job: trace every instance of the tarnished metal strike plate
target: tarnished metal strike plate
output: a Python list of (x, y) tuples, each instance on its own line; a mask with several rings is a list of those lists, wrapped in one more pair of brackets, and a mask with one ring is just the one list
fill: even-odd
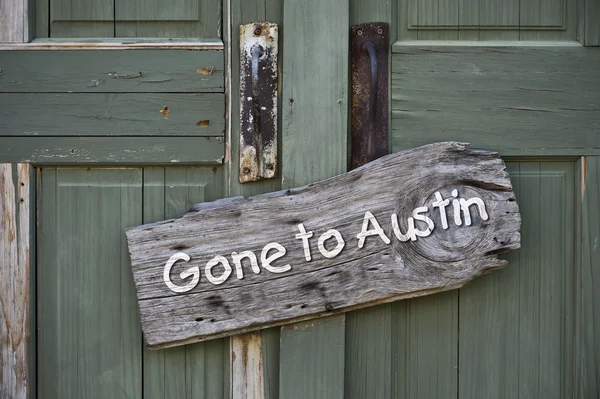
[(376, 22), (351, 26), (351, 77), (352, 81), (351, 96), (351, 167), (354, 169), (380, 157), (388, 154), (388, 82), (389, 60), (389, 27), (387, 23)]
[(240, 158), (239, 179), (240, 183), (275, 177), (277, 173), (277, 88), (278, 26), (269, 22), (245, 24), (240, 26)]

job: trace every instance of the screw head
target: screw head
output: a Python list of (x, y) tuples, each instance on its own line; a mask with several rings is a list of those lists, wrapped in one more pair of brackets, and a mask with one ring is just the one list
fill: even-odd
[(262, 31), (263, 30), (259, 27), (255, 28), (254, 32), (253, 32), (255, 36), (257, 36), (261, 35)]
[(244, 173), (246, 174), (250, 173), (250, 169), (248, 167), (244, 167), (243, 170)]
[(381, 35), (383, 32), (384, 31), (380, 28), (378, 29), (377, 30), (377, 34)]
[(363, 31), (364, 30), (360, 29), (357, 31), (357, 35), (359, 36), (362, 36), (363, 35)]
[(272, 163), (267, 163), (266, 165), (266, 169), (271, 170), (273, 170), (274, 166)]

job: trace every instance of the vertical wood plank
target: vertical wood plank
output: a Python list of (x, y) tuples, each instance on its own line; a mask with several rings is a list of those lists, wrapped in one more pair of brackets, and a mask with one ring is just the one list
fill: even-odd
[[(240, 195), (249, 196), (281, 189), (281, 179), (277, 178), (242, 184), (238, 181), (239, 159), (239, 122), (239, 94), (240, 70), (239, 25), (260, 21), (264, 21), (281, 24), (282, 20), (281, 8), (282, 0), (231, 0), (230, 9), (231, 26), (224, 24), (231, 32), (231, 40), (228, 44), (229, 48), (228, 55), (231, 67), (230, 75), (232, 91), (229, 95), (229, 108), (232, 116), (227, 121), (231, 133), (227, 143), (229, 161), (225, 176), (228, 185), (229, 195)], [(232, 367), (231, 383), (233, 399), (244, 398), (279, 398), (279, 327), (257, 332), (230, 337)], [(254, 372), (252, 364), (245, 364), (254, 360), (250, 357), (233, 356), (234, 348), (247, 347), (248, 353), (261, 353), (260, 363), (262, 368), (262, 375), (258, 375)], [(280, 46), (278, 66), (280, 77), (283, 53)], [(246, 382), (251, 383), (253, 390), (249, 391), (246, 387)], [(277, 113), (281, 114), (281, 101), (279, 101)], [(281, 120), (278, 120), (278, 131), (281, 131)], [(282, 93), (280, 84), (278, 95), (279, 99)], [(281, 146), (280, 138), (277, 147)]]
[(50, 37), (88, 38), (91, 37), (114, 37), (114, 2), (110, 0), (52, 0), (49, 2), (50, 22)]
[(580, 41), (586, 46), (600, 46), (600, 3), (596, 0), (581, 0), (583, 14), (579, 20), (583, 22), (581, 27), (583, 31), (582, 33), (583, 37), (580, 37)]
[(260, 331), (235, 336), (231, 341), (231, 356), (232, 388), (233, 398), (241, 397), (246, 398), (264, 398), (263, 366), (262, 343), (262, 335)]
[[(145, 348), (143, 354), (144, 376), (144, 399), (193, 398), (209, 398), (226, 396), (228, 380), (227, 372), (229, 355), (224, 352), (225, 339), (211, 341), (151, 352)], [(222, 198), (222, 169), (192, 167), (178, 168), (149, 167), (144, 169), (143, 201), (144, 207), (144, 223), (149, 223), (170, 218), (179, 217), (197, 203)]]
[(576, 398), (588, 398), (597, 397), (600, 390), (600, 251), (600, 190), (600, 157), (583, 157), (581, 165), (581, 245), (580, 252), (581, 266), (578, 278), (578, 311), (576, 327), (578, 331), (578, 352), (576, 356)]
[(31, 39), (30, 30), (30, 22), (29, 18), (30, 10), (29, 0), (3, 0), (0, 4), (0, 42), (16, 42), (14, 43), (29, 42)]
[(572, 217), (575, 213), (574, 190), (575, 175), (573, 162), (522, 162), (510, 164), (510, 172), (522, 216), (522, 247), (519, 252), (507, 255), (510, 264), (507, 268), (476, 280), (460, 290), (460, 341), (459, 345), (460, 383), (459, 392), (462, 397), (472, 398), (485, 397), (493, 398), (522, 397), (564, 398), (572, 396), (573, 294), (574, 225)]
[(43, 168), (39, 191), (39, 264), (37, 276), (38, 302), (38, 393), (40, 397), (75, 398), (140, 398), (142, 389), (141, 370), (141, 335), (127, 248), (123, 231), (128, 227), (142, 223), (141, 169), (50, 169)]
[(33, 216), (35, 209), (35, 202), (32, 203), (31, 188), (32, 167), (28, 164), (14, 164), (2, 163), (0, 167), (0, 302), (0, 391), (0, 397), (23, 399), (29, 398), (30, 377), (33, 367), (30, 363), (30, 269), (34, 248), (31, 243), (34, 232)]
[[(349, 5), (346, 0), (334, 0), (326, 2), (315, 0), (300, 2), (284, 1), (283, 14), (283, 49), (282, 142), (282, 187), (293, 187), (305, 184), (344, 172), (347, 166), (348, 63)], [(280, 398), (342, 398), (344, 394), (344, 352), (345, 318), (343, 314), (313, 322), (297, 324), (282, 328), (281, 337)]]
[[(387, 304), (346, 313), (345, 344), (345, 361), (344, 394), (346, 398), (390, 398), (393, 392), (392, 339), (392, 323), (393, 305)], [(371, 22), (388, 22), (390, 26), (390, 36), (393, 42), (396, 35), (395, 15), (396, 11), (396, 1), (388, 0), (369, 1), (351, 0), (349, 4), (350, 25)]]
[(332, 398), (344, 398), (344, 342), (345, 320), (344, 314), (320, 319), (283, 326), (281, 332), (281, 343), (280, 398)]

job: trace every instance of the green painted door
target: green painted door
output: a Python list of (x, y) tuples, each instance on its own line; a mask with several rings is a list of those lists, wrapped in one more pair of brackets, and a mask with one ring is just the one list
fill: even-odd
[[(348, 164), (348, 45), (350, 24), (381, 20), (391, 23), (391, 147), (394, 152), (435, 141), (452, 140), (471, 142), (473, 147), (499, 151), (507, 162), (523, 217), (521, 250), (508, 256), (509, 266), (451, 292), (394, 303), (261, 332), (265, 398), (596, 398), (600, 383), (600, 291), (599, 286), (600, 130), (600, 50), (578, 46), (596, 10), (569, 0), (522, 1), (478, 0), (277, 1), (247, 0), (183, 2), (171, 10), (156, 3), (91, 1), (88, 5), (40, 1), (37, 30), (58, 43), (84, 37), (129, 37), (121, 47), (108, 50), (41, 50), (1, 52), (0, 101), (0, 162), (31, 162), (36, 166), (37, 222), (35, 389), (39, 398), (228, 398), (232, 393), (229, 338), (151, 353), (143, 347), (123, 230), (127, 227), (179, 216), (196, 203), (231, 195), (247, 195), (306, 184), (345, 171)], [(281, 24), (280, 95), (281, 174), (277, 180), (237, 185), (239, 54), (238, 25), (263, 20)], [(203, 46), (188, 43), (169, 48), (133, 49), (136, 40), (150, 36), (206, 39)]]

